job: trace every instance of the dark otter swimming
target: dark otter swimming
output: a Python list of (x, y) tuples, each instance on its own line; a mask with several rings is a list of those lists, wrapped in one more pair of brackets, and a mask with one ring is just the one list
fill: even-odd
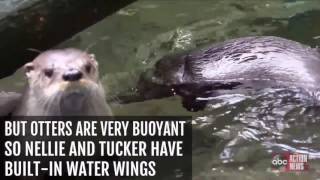
[(262, 36), (258, 37), (247, 37), (229, 40), (221, 43), (214, 44), (206, 48), (181, 53), (164, 57), (157, 62), (154, 69), (147, 72), (141, 77), (138, 87), (139, 93), (147, 99), (152, 98), (158, 98), (178, 94), (183, 98), (183, 104), (187, 109), (195, 111), (201, 109), (205, 106), (205, 101), (198, 102), (196, 97), (205, 97), (216, 96), (222, 93), (239, 93), (243, 93), (250, 89), (256, 90), (266, 88), (288, 87), (299, 88), (313, 96), (318, 97), (320, 78), (320, 54), (318, 49), (315, 49), (297, 42), (278, 37), (268, 36)]
[(105, 94), (104, 89), (99, 80), (98, 65), (93, 55), (90, 55), (80, 50), (69, 48), (71, 49), (54, 50), (50, 50), (42, 53), (31, 62), (26, 64), (24, 67), (26, 76), (28, 81), (26, 88), (18, 105), (12, 115), (27, 116), (52, 116), (75, 115), (111, 115), (111, 111), (105, 100)]

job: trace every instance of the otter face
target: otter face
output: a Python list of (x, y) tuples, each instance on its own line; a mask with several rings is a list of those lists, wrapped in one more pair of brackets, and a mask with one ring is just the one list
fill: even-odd
[(103, 89), (99, 81), (98, 68), (98, 64), (93, 55), (90, 55), (82, 51), (75, 49), (66, 49), (62, 50), (50, 50), (42, 53), (31, 62), (26, 64), (24, 67), (27, 75), (29, 89), (37, 101), (39, 101), (44, 107), (54, 109), (54, 111), (71, 111), (69, 112), (77, 111), (81, 111), (89, 96), (91, 99), (94, 94), (99, 94), (99, 96), (104, 96)]

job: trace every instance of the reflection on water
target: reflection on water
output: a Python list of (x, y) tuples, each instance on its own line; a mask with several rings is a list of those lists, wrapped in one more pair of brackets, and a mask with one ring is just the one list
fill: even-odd
[[(320, 109), (309, 105), (313, 103), (303, 100), (299, 94), (292, 91), (270, 89), (250, 96), (236, 95), (221, 96), (210, 99), (212, 102), (204, 111), (192, 113), (182, 108), (179, 96), (163, 99), (120, 105), (116, 103), (117, 95), (122, 94), (135, 94), (134, 86), (141, 72), (150, 67), (161, 57), (167, 54), (201, 46), (211, 43), (237, 37), (253, 35), (276, 35), (299, 41), (313, 46), (320, 45), (320, 26), (318, 22), (320, 15), (320, 4), (318, 0), (247, 0), (243, 1), (231, 0), (215, 0), (209, 1), (187, 0), (141, 0), (121, 10), (112, 16), (80, 33), (59, 46), (63, 47), (70, 46), (86, 49), (94, 53), (99, 61), (103, 81), (109, 89), (108, 96), (113, 101), (114, 115), (193, 115), (193, 179), (197, 180), (214, 179), (270, 179), (278, 177), (282, 179), (298, 179), (302, 177), (309, 179), (315, 179), (320, 176), (319, 164), (320, 140)], [(306, 173), (279, 173), (271, 171), (271, 154), (284, 151), (306, 153), (310, 155), (310, 170)], [(2, 89), (9, 90), (21, 88), (21, 73), (0, 82)]]
[(37, 1), (35, 0), (1, 0), (0, 3), (0, 19), (4, 17), (9, 13), (13, 11), (15, 11), (19, 8), (28, 4), (29, 3)]

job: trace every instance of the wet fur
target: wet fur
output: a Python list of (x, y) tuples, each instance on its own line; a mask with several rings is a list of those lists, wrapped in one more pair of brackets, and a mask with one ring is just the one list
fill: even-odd
[[(177, 94), (182, 96), (185, 107), (190, 110), (193, 103), (197, 106), (195, 101), (196, 97), (215, 96), (218, 90), (232, 90), (234, 92), (238, 90), (251, 89), (259, 90), (265, 88), (288, 87), (300, 88), (312, 95), (317, 99), (319, 94), (320, 73), (320, 56), (319, 49), (315, 49), (297, 42), (278, 37), (268, 36), (257, 36), (255, 37), (247, 37), (229, 40), (221, 43), (217, 43), (204, 48), (167, 56), (159, 60), (156, 64), (151, 77), (142, 77), (138, 87), (140, 93), (148, 97), (162, 97)], [(159, 93), (160, 87), (164, 92)], [(204, 107), (202, 104), (200, 109)], [(155, 91), (151, 87), (156, 89)]]

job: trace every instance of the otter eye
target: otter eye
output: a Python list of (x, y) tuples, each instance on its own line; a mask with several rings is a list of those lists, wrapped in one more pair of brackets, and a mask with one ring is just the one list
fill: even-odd
[(50, 77), (48, 78), (52, 77), (53, 73), (53, 69), (45, 69), (44, 72), (45, 76)]
[(86, 64), (85, 67), (86, 72), (89, 73), (91, 72), (92, 66), (91, 64)]

